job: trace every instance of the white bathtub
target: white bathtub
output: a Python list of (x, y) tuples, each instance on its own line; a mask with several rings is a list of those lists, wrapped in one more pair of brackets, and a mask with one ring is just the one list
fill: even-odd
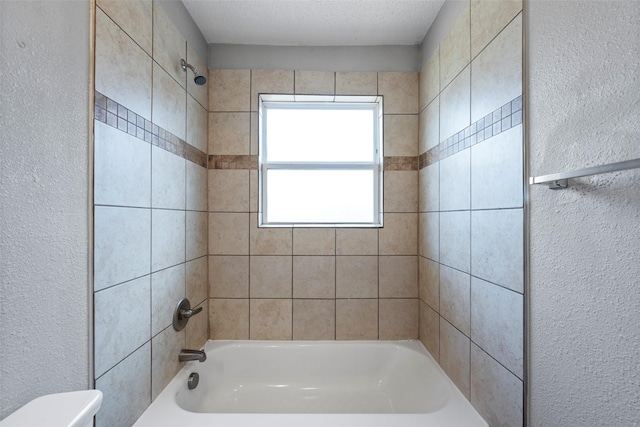
[[(137, 421), (133, 427), (158, 427), (165, 426), (198, 427), (206, 426), (221, 427), (316, 427), (387, 427), (431, 426), (436, 427), (471, 427), (487, 425), (418, 341), (310, 341), (306, 342), (244, 341), (208, 341), (204, 348), (207, 354), (206, 363), (188, 362)], [(187, 380), (191, 372), (198, 372), (200, 379), (198, 387), (188, 391)]]

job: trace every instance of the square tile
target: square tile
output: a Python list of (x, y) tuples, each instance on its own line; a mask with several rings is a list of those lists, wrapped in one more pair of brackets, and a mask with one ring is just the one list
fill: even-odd
[(420, 301), (419, 306), (420, 311), (419, 316), (420, 327), (419, 328), (419, 336), (422, 343), (436, 361), (439, 361), (440, 357), (439, 339), (440, 317), (438, 313), (426, 304)]
[(249, 299), (209, 299), (209, 330), (211, 339), (230, 340), (244, 340), (249, 339)]
[(250, 339), (255, 340), (292, 340), (292, 299), (252, 299), (250, 309)]
[(336, 266), (335, 262), (336, 258), (332, 256), (293, 256), (293, 298), (335, 298), (335, 288)]
[(209, 268), (209, 295), (213, 298), (249, 298), (249, 256), (210, 256), (208, 264)]
[(153, 72), (153, 90), (152, 119), (153, 123), (170, 132), (179, 138), (184, 140), (186, 137), (186, 129), (185, 125), (186, 113), (186, 100), (184, 88), (179, 85), (173, 78), (156, 63), (154, 61)]
[(384, 222), (384, 226), (379, 232), (379, 253), (382, 255), (413, 255), (417, 254), (417, 214), (409, 213), (390, 213), (385, 215)]
[(441, 320), (440, 325), (440, 365), (447, 374), (468, 400), (470, 396), (470, 339), (445, 320)]
[(209, 112), (231, 112), (250, 111), (250, 92), (251, 74), (250, 70), (210, 70), (208, 82), (209, 86)]
[(471, 251), (470, 247), (471, 235), (471, 215), (469, 211), (458, 211), (454, 212), (440, 212), (440, 256), (439, 260), (441, 263), (465, 272), (470, 272), (470, 263)]
[(439, 261), (440, 229), (440, 212), (431, 212), (429, 213), (419, 213), (419, 225), (418, 229), (419, 235), (418, 237), (419, 241), (418, 254), (434, 261)]
[(426, 107), (419, 116), (419, 153), (421, 154), (437, 146), (440, 142), (440, 97), (436, 96)]
[(335, 255), (335, 239), (336, 231), (332, 228), (293, 228), (293, 255)]
[(338, 299), (336, 302), (336, 340), (374, 340), (378, 339), (378, 299)]
[(295, 93), (298, 94), (325, 95), (331, 95), (335, 94), (335, 73), (327, 71), (313, 71), (295, 70)]
[(172, 325), (176, 303), (185, 296), (186, 286), (186, 275), (185, 264), (181, 264), (176, 266), (159, 271), (151, 275), (151, 335), (154, 336), (159, 333), (164, 329)]
[(291, 70), (251, 70), (251, 111), (258, 111), (258, 94), (290, 94), (294, 93), (294, 72)]
[(250, 175), (248, 170), (216, 169), (208, 170), (208, 203), (209, 211), (214, 212), (249, 212), (249, 181)]
[(417, 339), (419, 335), (419, 304), (418, 299), (380, 299), (379, 304), (379, 340), (396, 340)]
[(417, 211), (418, 183), (418, 171), (386, 171), (384, 174), (384, 212), (401, 212), (408, 213)]
[(338, 256), (336, 259), (336, 298), (378, 298), (378, 256)]
[(418, 114), (419, 92), (419, 76), (417, 72), (378, 72), (378, 90), (379, 94), (384, 96), (384, 110), (385, 114)]
[(401, 115), (394, 115), (384, 114), (384, 156), (414, 156), (418, 155), (417, 149), (418, 133), (418, 116), (405, 114)]
[(456, 75), (470, 63), (470, 46), (471, 42), (470, 29), (470, 7), (468, 3), (463, 12), (457, 19), (450, 29), (447, 35), (440, 45), (440, 87), (444, 88), (451, 82)]
[(336, 255), (378, 255), (378, 229), (358, 229), (338, 228), (336, 231)]
[(439, 300), (440, 279), (438, 263), (423, 257), (419, 257), (419, 296), (420, 300), (427, 304), (436, 311), (439, 311), (440, 307)]
[(471, 173), (471, 150), (464, 150), (444, 159), (439, 162), (440, 170), (440, 175), (439, 179), (440, 185), (440, 210), (444, 211), (455, 210), (466, 210), (470, 209), (471, 191), (471, 183), (470, 179)]
[(293, 302), (293, 340), (331, 340), (335, 339), (335, 300), (317, 300), (295, 299)]
[(469, 274), (441, 265), (440, 266), (440, 315), (468, 337), (471, 337), (470, 328), (471, 306), (471, 279)]
[(186, 210), (207, 211), (208, 207), (208, 173), (207, 169), (191, 162), (186, 162)]
[(208, 298), (208, 291), (209, 287), (208, 280), (208, 257), (205, 256), (186, 263), (186, 296), (190, 301), (192, 305), (200, 304), (203, 301)]
[(336, 72), (336, 95), (377, 95), (377, 72)]
[(292, 255), (293, 237), (292, 228), (259, 228), (257, 224), (257, 214), (251, 214), (250, 235), (250, 253), (253, 255)]
[(379, 292), (380, 298), (418, 298), (418, 261), (416, 256), (379, 256), (379, 263), (380, 274), (379, 281)]
[(209, 254), (214, 255), (249, 255), (249, 213), (209, 213)]
[(165, 329), (151, 339), (152, 352), (151, 371), (152, 369), (151, 396), (154, 400), (168, 384), (184, 365), (184, 363), (179, 362), (177, 356), (185, 346), (185, 331), (175, 331), (172, 326)]
[(193, 97), (189, 96), (187, 98), (187, 117), (186, 140), (187, 143), (205, 153), (208, 151), (208, 113), (205, 108), (201, 105)]
[(152, 209), (152, 224), (151, 237), (152, 241), (151, 254), (151, 270), (155, 271), (182, 263), (186, 262), (186, 230), (185, 211), (164, 210), (160, 209)]
[(419, 171), (419, 178), (418, 211), (421, 212), (432, 212), (440, 210), (440, 166), (439, 161), (424, 168)]
[(440, 125), (439, 138), (441, 142), (459, 132), (471, 124), (471, 109), (470, 66), (468, 66), (445, 88), (442, 91), (439, 98), (440, 104)]
[(245, 155), (250, 154), (250, 132), (251, 128), (250, 117), (250, 113), (238, 112), (211, 112), (208, 116), (208, 153), (212, 155)]
[(158, 208), (177, 209), (185, 210), (186, 200), (186, 187), (185, 183), (186, 175), (186, 159), (154, 146), (152, 148), (152, 166), (151, 170), (152, 194), (152, 207)]
[(250, 256), (250, 298), (291, 298), (292, 294), (292, 256)]

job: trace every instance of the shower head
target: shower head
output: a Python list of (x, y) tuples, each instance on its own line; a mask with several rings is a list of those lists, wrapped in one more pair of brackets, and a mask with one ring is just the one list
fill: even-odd
[(195, 75), (194, 80), (195, 84), (198, 85), (204, 85), (207, 81), (205, 76), (199, 73), (195, 68), (195, 67), (190, 64), (186, 63), (185, 59), (181, 59), (181, 66), (182, 70), (186, 72), (187, 68), (191, 69)]

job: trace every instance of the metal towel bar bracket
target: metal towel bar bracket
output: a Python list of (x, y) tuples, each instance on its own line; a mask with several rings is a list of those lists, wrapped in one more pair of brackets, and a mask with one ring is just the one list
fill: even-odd
[(551, 189), (563, 189), (568, 187), (568, 180), (572, 178), (576, 178), (593, 175), (640, 168), (640, 157), (639, 159), (635, 159), (586, 168), (568, 172), (564, 172), (545, 175), (534, 177), (530, 177), (530, 184), (542, 184), (547, 185)]

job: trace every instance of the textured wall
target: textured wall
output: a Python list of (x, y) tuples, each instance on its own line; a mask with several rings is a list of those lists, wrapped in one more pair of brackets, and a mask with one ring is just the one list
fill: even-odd
[[(530, 344), (530, 426), (638, 425), (640, 418), (640, 309), (640, 174), (637, 170), (577, 179), (569, 190), (553, 191), (541, 186), (531, 187)], [(528, 2), (529, 124), (530, 174), (534, 176), (640, 157), (640, 1), (604, 2)]]
[(0, 260), (0, 420), (38, 395), (88, 388), (88, 291), (88, 196), (87, 187), (88, 165), (89, 2), (4, 2), (0, 4), (1, 52), (0, 70), (1, 152), (2, 183), (0, 189), (2, 212), (0, 226), (1, 233)]

